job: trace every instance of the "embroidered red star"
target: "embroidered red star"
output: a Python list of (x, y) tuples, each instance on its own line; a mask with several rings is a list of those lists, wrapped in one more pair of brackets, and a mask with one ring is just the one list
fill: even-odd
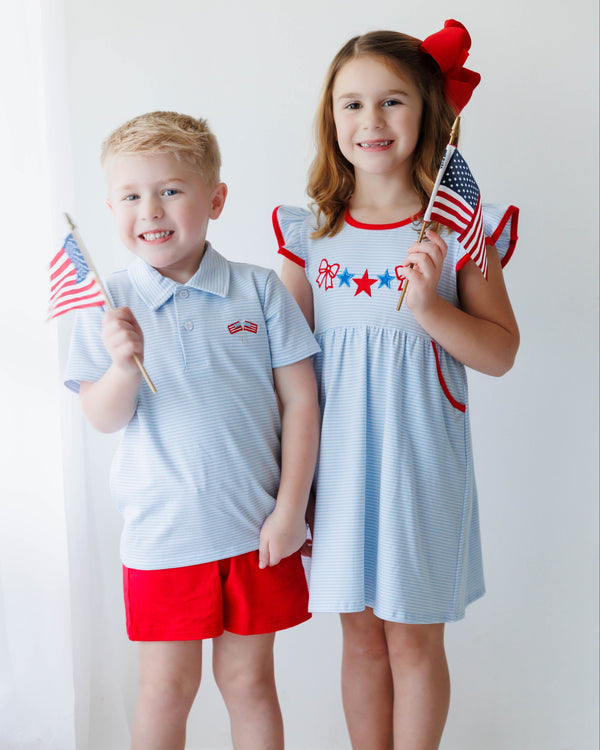
[(352, 281), (357, 284), (357, 289), (354, 296), (357, 296), (360, 292), (364, 292), (371, 296), (371, 286), (376, 283), (377, 279), (370, 279), (368, 276), (368, 269), (366, 269), (362, 277), (358, 279), (354, 278), (353, 277)]

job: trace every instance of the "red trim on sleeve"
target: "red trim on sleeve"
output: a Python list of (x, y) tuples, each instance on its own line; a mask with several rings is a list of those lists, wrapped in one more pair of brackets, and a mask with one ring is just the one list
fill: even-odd
[(502, 233), (508, 221), (511, 220), (510, 235), (509, 246), (501, 261), (503, 269), (511, 258), (515, 249), (518, 238), (518, 231), (519, 209), (511, 204), (507, 209), (504, 215), (498, 225), (494, 233), (488, 242), (486, 237), (486, 244), (494, 245)]
[[(467, 252), (463, 257), (458, 260), (455, 267), (456, 272), (458, 272), (471, 259), (471, 256)], [(490, 244), (488, 243), (486, 242), (486, 244)]]
[(446, 397), (453, 407), (464, 413), (466, 410), (465, 404), (462, 404), (453, 397), (448, 388), (442, 373), (437, 348), (435, 342), (432, 340), (431, 342), (435, 357), (438, 377), (439, 382)]
[(272, 216), (272, 221), (278, 244), (278, 253), (290, 260), (294, 262), (301, 267), (303, 268), (307, 265), (304, 260), (289, 250), (285, 246), (285, 240), (278, 221), (277, 212), (281, 206), (277, 206), (273, 211)]
[[(519, 209), (511, 204), (507, 209), (497, 226), (493, 234), (489, 237), (485, 237), (485, 246), (494, 246), (504, 230), (508, 221), (511, 221), (509, 245), (504, 255), (501, 260), (501, 267), (504, 268), (510, 260), (514, 252), (518, 238), (518, 229)], [(466, 254), (457, 261), (455, 268), (457, 273), (470, 259), (470, 255)]]

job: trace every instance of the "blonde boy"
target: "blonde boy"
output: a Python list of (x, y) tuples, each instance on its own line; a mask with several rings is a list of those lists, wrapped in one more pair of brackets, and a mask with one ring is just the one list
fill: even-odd
[[(132, 747), (137, 750), (176, 750), (184, 747), (187, 717), (201, 680), (203, 638), (213, 638), (213, 670), (230, 715), (235, 750), (282, 750), (283, 730), (273, 674), (274, 632), (308, 620), (306, 584), (298, 551), (307, 536), (304, 515), (316, 457), (319, 423), (315, 381), (310, 356), (319, 350), (300, 312), (273, 271), (224, 259), (206, 240), (207, 226), (222, 212), (228, 189), (219, 179), (220, 159), (217, 142), (204, 121), (171, 112), (152, 112), (125, 123), (106, 140), (101, 151), (110, 207), (122, 242), (136, 257), (127, 270), (112, 275), (106, 282), (116, 311), (81, 310), (74, 331), (65, 384), (79, 393), (84, 416), (101, 432), (125, 430), (111, 472), (111, 487), (124, 521), (121, 550), (128, 636), (139, 643), (139, 695), (132, 730)], [(141, 377), (133, 356), (142, 358), (158, 390), (154, 396)]]

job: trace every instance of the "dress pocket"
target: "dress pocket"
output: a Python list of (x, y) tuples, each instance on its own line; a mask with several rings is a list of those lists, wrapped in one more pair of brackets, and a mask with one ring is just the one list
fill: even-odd
[(466, 407), (464, 403), (462, 403), (455, 399), (449, 389), (442, 372), (439, 356), (436, 344), (433, 340), (431, 343), (435, 356), (437, 373), (439, 382), (444, 394), (451, 405), (457, 410), (463, 413), (466, 411)]

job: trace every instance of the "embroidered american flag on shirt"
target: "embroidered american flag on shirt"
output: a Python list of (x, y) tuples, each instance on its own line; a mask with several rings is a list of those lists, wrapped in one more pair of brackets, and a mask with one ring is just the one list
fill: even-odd
[(50, 301), (48, 313), (48, 319), (54, 318), (67, 312), (77, 309), (104, 305), (105, 301), (101, 288), (94, 275), (90, 270), (72, 234), (68, 234), (61, 249), (52, 260), (50, 266)]
[(467, 164), (454, 145), (448, 145), (437, 178), (431, 198), (424, 217), (424, 222), (434, 220), (458, 232), (457, 239), (467, 254), (458, 268), (468, 260), (467, 256), (472, 259), (487, 279), (487, 255), (485, 247), (485, 236), (483, 223), (480, 192)]

